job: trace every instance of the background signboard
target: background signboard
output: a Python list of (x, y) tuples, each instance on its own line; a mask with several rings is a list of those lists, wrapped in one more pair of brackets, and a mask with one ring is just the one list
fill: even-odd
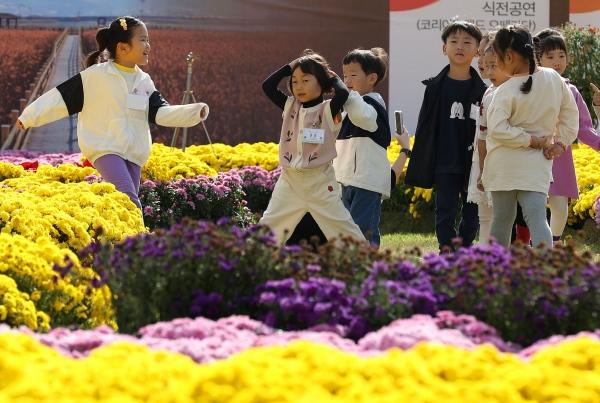
[(579, 25), (592, 25), (597, 27), (600, 26), (600, 0), (570, 0), (570, 21)]
[(391, 117), (394, 110), (404, 110), (405, 124), (412, 134), (415, 128), (424, 90), (421, 80), (437, 75), (447, 63), (447, 58), (443, 55), (441, 35), (443, 28), (454, 18), (464, 19), (475, 23), (484, 31), (493, 30), (506, 25), (519, 23), (524, 25), (534, 32), (549, 26), (550, 10), (549, 0), (511, 1), (457, 0), (390, 0), (390, 91), (389, 108)]

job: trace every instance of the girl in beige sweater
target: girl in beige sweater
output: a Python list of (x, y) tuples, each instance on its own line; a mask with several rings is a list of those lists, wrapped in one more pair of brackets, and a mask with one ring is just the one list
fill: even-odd
[[(546, 219), (546, 206), (548, 190), (552, 179), (552, 159), (562, 154), (576, 138), (578, 130), (578, 110), (572, 94), (564, 81), (555, 70), (536, 67), (533, 40), (527, 29), (521, 26), (509, 26), (498, 31), (493, 44), (497, 59), (497, 67), (512, 77), (497, 89), (487, 114), (488, 132), (486, 141), (487, 151), (482, 178), (484, 188), (492, 194), (493, 215), (491, 234), (501, 245), (510, 245), (511, 228), (516, 215), (517, 202), (521, 205), (525, 221), (530, 229), (534, 245), (552, 246), (552, 234)], [(552, 142), (554, 130), (557, 129), (557, 142)]]

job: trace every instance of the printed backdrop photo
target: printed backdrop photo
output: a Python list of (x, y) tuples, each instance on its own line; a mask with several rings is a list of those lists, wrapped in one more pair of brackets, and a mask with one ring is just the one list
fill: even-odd
[[(549, 26), (550, 8), (549, 0), (509, 1), (465, 0), (458, 2), (454, 0), (390, 0), (390, 41), (391, 67), (389, 79), (390, 91), (389, 110), (392, 117), (394, 110), (403, 110), (405, 125), (412, 134), (415, 130), (419, 111), (423, 97), (424, 87), (421, 81), (437, 75), (448, 62), (447, 57), (443, 55), (441, 35), (444, 28), (455, 18), (463, 19), (473, 22), (483, 31), (494, 30), (506, 25), (519, 23), (525, 25), (530, 31), (535, 32)], [(473, 66), (477, 64), (474, 59)]]
[[(108, 23), (117, 16), (127, 14), (138, 16), (148, 24), (152, 47), (149, 65), (143, 67), (152, 77), (159, 89), (170, 103), (181, 103), (185, 86), (187, 53), (194, 52), (196, 60), (193, 66), (192, 89), (196, 98), (211, 105), (211, 113), (206, 125), (213, 141), (230, 144), (261, 141), (277, 141), (280, 128), (280, 112), (262, 93), (261, 84), (268, 74), (299, 56), (303, 49), (311, 48), (325, 56), (338, 74), (342, 75), (341, 61), (346, 52), (357, 47), (384, 47), (390, 54), (389, 76), (376, 88), (387, 102), (392, 126), (395, 109), (404, 111), (404, 123), (412, 134), (415, 128), (424, 88), (420, 81), (437, 74), (447, 62), (442, 52), (441, 32), (453, 18), (468, 19), (485, 31), (514, 23), (522, 23), (533, 32), (549, 26), (551, 0), (505, 1), (467, 0), (376, 0), (367, 2), (359, 0), (262, 0), (258, 1), (230, 0), (119, 1), (115, 0), (78, 2), (74, 1), (23, 0), (19, 3), (0, 3), (0, 12), (13, 17), (11, 24), (18, 24), (19, 29), (37, 29), (40, 37), (47, 31), (68, 28), (75, 34), (81, 26), (81, 47), (83, 55), (96, 49), (95, 33), (98, 26)], [(10, 123), (9, 110), (19, 108), (19, 101), (29, 84), (19, 78), (25, 75), (33, 76), (49, 56), (55, 35), (50, 31), (35, 52), (37, 57), (25, 65), (16, 56), (26, 45), (9, 40), (0, 44), (0, 60), (3, 76), (0, 80), (0, 124)], [(570, 0), (571, 20), (582, 25), (600, 22), (600, 0)], [(152, 127), (155, 141), (170, 143), (173, 129)], [(189, 143), (203, 144), (207, 141), (201, 126), (188, 130)]]
[[(238, 0), (209, 0), (197, 1), (177, 0), (166, 2), (155, 0), (119, 2), (115, 0), (89, 1), (85, 8), (78, 2), (24, 1), (21, 6), (15, 5), (12, 9), (0, 8), (0, 12), (7, 11), (45, 17), (19, 17), (19, 27), (52, 28), (85, 26), (82, 35), (82, 52), (86, 54), (96, 49), (95, 34), (99, 19), (108, 23), (117, 16), (127, 14), (138, 16), (147, 24), (152, 48), (149, 65), (141, 67), (150, 74), (157, 87), (170, 103), (180, 103), (185, 89), (187, 53), (194, 52), (196, 59), (193, 68), (192, 89), (197, 100), (210, 104), (210, 118), (205, 122), (213, 141), (228, 144), (263, 141), (278, 142), (281, 123), (281, 111), (270, 102), (262, 92), (261, 83), (270, 73), (299, 56), (304, 49), (310, 48), (324, 55), (337, 73), (342, 76), (342, 57), (354, 47), (389, 47), (388, 1), (336, 0), (321, 1), (271, 0), (252, 1)], [(5, 75), (7, 83), (0, 83), (1, 90), (12, 93), (10, 105), (0, 105), (0, 123), (9, 123), (8, 112), (19, 105), (25, 85), (19, 86), (19, 91), (14, 90), (15, 84)], [(205, 144), (207, 140), (202, 127), (198, 126), (188, 130), (188, 142)], [(169, 143), (172, 137), (173, 129), (153, 128), (154, 140)], [(386, 79), (379, 87), (385, 100), (388, 96)]]

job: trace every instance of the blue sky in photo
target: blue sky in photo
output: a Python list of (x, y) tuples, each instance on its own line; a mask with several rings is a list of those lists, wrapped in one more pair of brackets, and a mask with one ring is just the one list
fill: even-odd
[(0, 13), (10, 13), (25, 16), (59, 17), (94, 16), (107, 16), (132, 14), (139, 15), (142, 7), (144, 8), (144, 14), (149, 6), (147, 1), (142, 2), (138, 0), (36, 0), (0, 0)]
[(269, 14), (277, 15), (283, 11), (289, 11), (311, 12), (315, 5), (319, 5), (321, 0), (304, 0), (300, 3), (296, 0), (76, 0), (0, 0), (0, 13), (10, 13), (26, 17), (30, 16), (51, 17), (104, 16), (118, 16), (122, 15), (145, 16), (204, 17), (262, 18)]

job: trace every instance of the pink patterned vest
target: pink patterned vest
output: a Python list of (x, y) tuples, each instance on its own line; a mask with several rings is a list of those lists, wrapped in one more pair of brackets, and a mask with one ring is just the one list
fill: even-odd
[[(315, 168), (330, 163), (336, 156), (336, 139), (341, 127), (341, 123), (335, 124), (331, 115), (329, 99), (311, 108), (303, 108), (301, 103), (290, 96), (284, 107), (282, 128), (279, 146), (279, 160), (282, 167), (292, 167), (298, 169)], [(303, 143), (303, 128), (324, 129), (324, 144)]]

